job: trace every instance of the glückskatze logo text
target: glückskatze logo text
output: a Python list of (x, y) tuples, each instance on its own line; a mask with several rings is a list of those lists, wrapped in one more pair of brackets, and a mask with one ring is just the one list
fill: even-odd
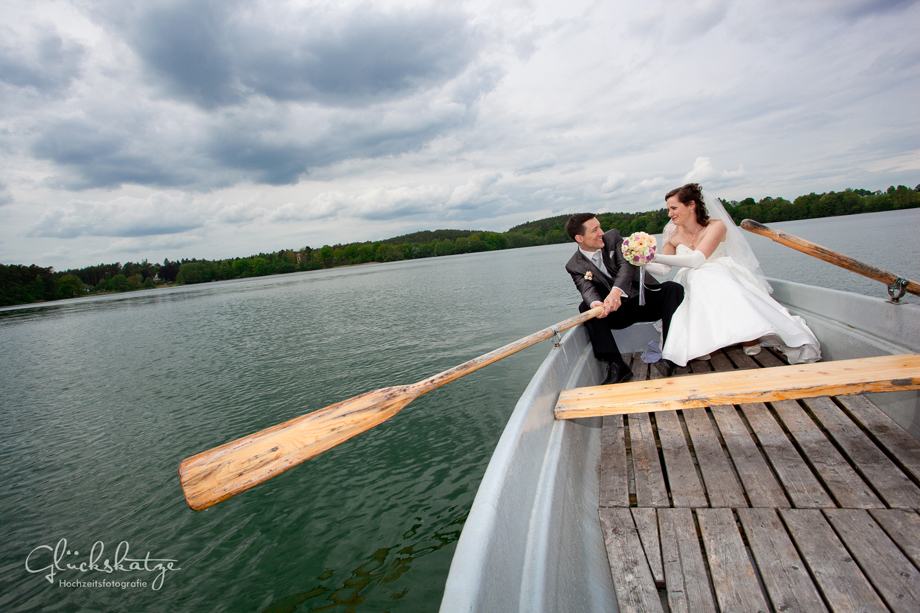
[[(62, 537), (53, 548), (48, 545), (41, 545), (33, 549), (25, 559), (25, 568), (30, 573), (44, 573), (43, 577), (53, 584), (56, 574), (71, 571), (83, 573), (105, 573), (110, 575), (114, 573), (153, 573), (152, 590), (158, 590), (164, 585), (166, 573), (182, 569), (175, 566), (177, 559), (152, 558), (149, 550), (143, 558), (128, 558), (129, 546), (128, 541), (120, 541), (112, 558), (104, 557), (105, 545), (99, 540), (93, 544), (89, 554), (81, 559), (79, 550), (68, 548), (67, 540)], [(87, 586), (98, 585), (101, 583), (82, 580), (74, 583)], [(61, 586), (70, 587), (62, 582)]]

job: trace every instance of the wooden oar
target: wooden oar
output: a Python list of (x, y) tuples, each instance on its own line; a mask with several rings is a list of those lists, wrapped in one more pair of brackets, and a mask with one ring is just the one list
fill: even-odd
[(205, 509), (252, 487), (353, 437), (389, 419), (419, 396), (581, 323), (595, 317), (603, 311), (602, 307), (597, 307), (415, 384), (380, 389), (360, 395), (187, 458), (179, 465), (179, 476), (188, 505), (195, 511)]
[[(741, 222), (741, 227), (746, 230), (769, 238), (774, 241), (848, 270), (886, 284), (890, 287), (897, 282), (902, 285), (907, 292), (920, 296), (920, 284), (903, 278), (895, 274), (864, 263), (811, 242), (783, 232), (772, 229), (754, 220), (746, 219)], [(892, 292), (892, 298), (898, 300)]]

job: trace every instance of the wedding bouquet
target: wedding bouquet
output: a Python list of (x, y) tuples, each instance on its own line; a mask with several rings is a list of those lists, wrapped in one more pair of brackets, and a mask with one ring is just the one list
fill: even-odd
[(645, 305), (645, 296), (644, 292), (645, 284), (645, 269), (644, 265), (650, 262), (654, 259), (657, 249), (657, 242), (655, 238), (647, 233), (643, 232), (636, 232), (623, 240), (621, 247), (622, 253), (626, 260), (632, 264), (640, 267), (639, 300), (639, 305)]
[(654, 259), (657, 249), (657, 242), (654, 237), (644, 232), (637, 232), (624, 239), (621, 246), (621, 250), (625, 258), (631, 263), (638, 266), (649, 263)]

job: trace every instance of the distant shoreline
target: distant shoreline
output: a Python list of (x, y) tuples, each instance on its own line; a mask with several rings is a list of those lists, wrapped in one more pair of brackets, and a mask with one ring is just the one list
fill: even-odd
[[(380, 241), (288, 250), (242, 258), (211, 260), (185, 259), (174, 263), (166, 259), (162, 265), (147, 263), (104, 264), (60, 272), (36, 266), (0, 265), (0, 306), (43, 303), (89, 295), (101, 296), (164, 287), (163, 282), (187, 285), (228, 280), (451, 255), (565, 243), (571, 241), (564, 228), (569, 213), (518, 225), (503, 233), (485, 231), (451, 230), (423, 231)], [(791, 202), (782, 198), (767, 197), (756, 202), (751, 198), (726, 202), (726, 208), (737, 224), (747, 217), (765, 224), (845, 216), (873, 212), (886, 212), (920, 207), (920, 191), (901, 186), (886, 191), (851, 190), (801, 196)], [(638, 231), (659, 235), (669, 220), (665, 209), (640, 213), (598, 213), (597, 217), (605, 229), (616, 228), (625, 236)]]

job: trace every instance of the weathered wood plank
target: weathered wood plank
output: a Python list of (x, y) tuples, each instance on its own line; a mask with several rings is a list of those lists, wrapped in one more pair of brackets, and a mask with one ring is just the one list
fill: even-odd
[(899, 613), (915, 613), (920, 610), (920, 572), (904, 555), (866, 511), (853, 509), (833, 509), (824, 511), (826, 516), (844, 543), (853, 555), (873, 585), (891, 609)]
[(733, 370), (736, 368), (722, 350), (713, 353), (709, 362), (713, 370), (717, 372), (728, 372)]
[(737, 513), (742, 525), (762, 579), (769, 595), (774, 610), (808, 612), (827, 611), (819, 593), (776, 512), (772, 509), (738, 509)]
[(722, 435), (751, 506), (777, 508), (790, 506), (789, 501), (767, 462), (743, 423), (735, 408), (731, 406), (712, 406), (711, 410)]
[(670, 505), (662, 467), (649, 414), (638, 414), (628, 416), (628, 424), (630, 436), (630, 445), (637, 502), (637, 506), (644, 507), (666, 507)]
[(639, 536), (628, 508), (611, 508), (598, 509), (618, 604), (620, 612), (629, 613), (662, 612), (661, 602), (645, 557)]
[(703, 507), (708, 505), (707, 500), (691, 454), (677, 413), (669, 412), (656, 414), (656, 421), (665, 468), (667, 472), (667, 483), (669, 487), (673, 507)]
[[(789, 506), (789, 502), (767, 463), (734, 407), (730, 406), (712, 406), (711, 411), (736, 470), (735, 474), (741, 479), (742, 490), (748, 492), (748, 497), (752, 506)], [(690, 363), (694, 374), (710, 372), (715, 368), (722, 372), (734, 370), (736, 366), (724, 355), (729, 348), (713, 353), (711, 361), (694, 361)], [(747, 506), (747, 503), (718, 505), (709, 500), (712, 507)], [(684, 415), (690, 414), (694, 410), (683, 411)]]
[(683, 412), (685, 422), (692, 441), (711, 507), (725, 507), (734, 508), (747, 506), (742, 487), (722, 446), (708, 414), (705, 409), (690, 409)]
[(703, 374), (698, 376), (627, 382), (615, 385), (588, 387), (562, 390), (555, 408), (556, 417), (565, 419), (613, 414), (685, 409), (716, 405), (750, 403), (833, 395), (847, 395), (860, 393), (920, 389), (920, 354), (894, 355), (749, 370)]
[(788, 365), (788, 362), (783, 358), (778, 357), (771, 348), (763, 348), (760, 353), (752, 357), (753, 360), (762, 367), (772, 367)]
[(885, 506), (821, 430), (796, 401), (779, 401), (771, 404), (792, 436), (839, 506), (846, 508), (879, 508)]
[(605, 416), (602, 421), (601, 442), (601, 453), (599, 483), (599, 506), (613, 506), (628, 507), (630, 503), (629, 486), (629, 481), (625, 440), (624, 416)]
[(725, 613), (733, 612), (742, 613), (766, 612), (770, 610), (765, 597), (760, 588), (756, 573), (745, 548), (731, 509), (698, 509), (696, 512), (700, 527), (705, 550), (720, 610)]
[(862, 475), (875, 489), (884, 501), (893, 508), (920, 509), (920, 490), (850, 419), (843, 411), (828, 398), (822, 397), (807, 400), (806, 405), (823, 425)]
[(837, 399), (856, 420), (860, 421), (875, 441), (891, 453), (914, 479), (920, 481), (920, 443), (909, 434), (890, 417), (864, 396), (842, 396)]
[(800, 508), (828, 508), (836, 506), (813, 473), (764, 404), (742, 404), (742, 410), (758, 439), (774, 470), (779, 478), (794, 506)]
[(869, 512), (882, 527), (892, 540), (912, 562), (920, 569), (920, 515), (913, 511), (890, 509), (873, 509)]
[[(673, 412), (655, 414), (655, 418), (671, 500), (671, 504), (676, 507), (694, 507), (707, 505), (706, 495), (701, 482), (678, 414)], [(661, 379), (662, 375), (653, 366), (650, 370), (650, 379)]]
[(662, 562), (656, 508), (631, 508), (634, 522), (638, 531), (645, 555), (656, 587), (661, 588), (665, 586)]
[(740, 345), (735, 345), (725, 349), (725, 352), (728, 356), (735, 364), (737, 368), (742, 370), (759, 369), (761, 365), (753, 358), (744, 353), (743, 347)]
[(813, 509), (784, 509), (779, 512), (818, 586), (832, 611), (839, 612), (863, 611), (870, 612), (888, 612), (886, 606), (819, 510)]
[(672, 613), (717, 611), (708, 573), (701, 549), (692, 511), (686, 508), (658, 509), (658, 515), (665, 580), (669, 607)]

